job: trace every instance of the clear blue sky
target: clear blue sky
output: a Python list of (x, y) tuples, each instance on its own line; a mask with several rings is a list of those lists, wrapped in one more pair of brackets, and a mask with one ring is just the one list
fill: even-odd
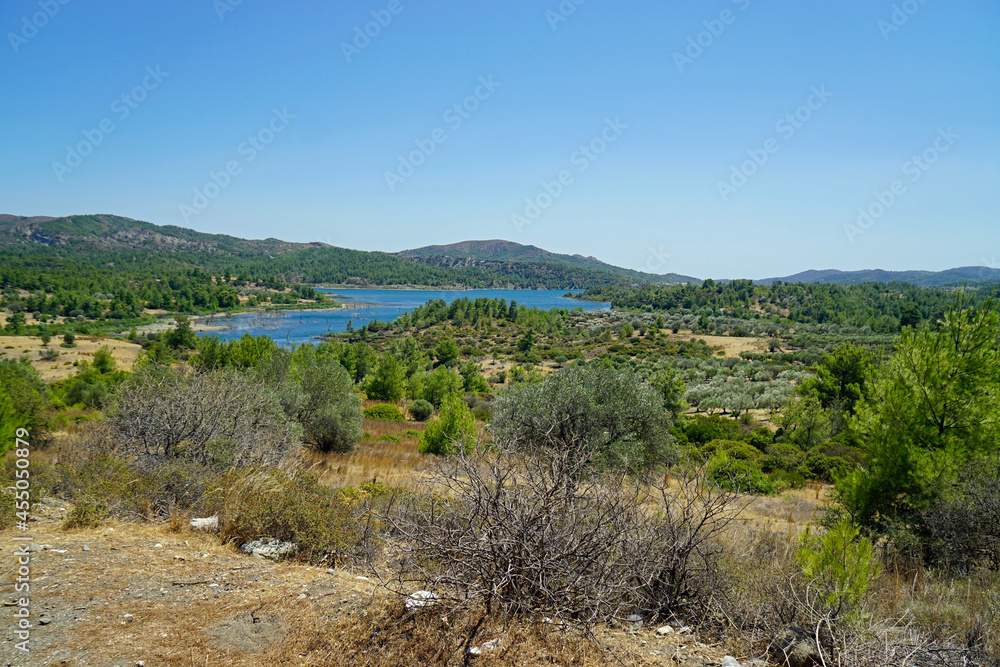
[(351, 2), (224, 0), (125, 1), (5, 0), (0, 11), (0, 212), (27, 215), (107, 213), (244, 237), (326, 242), (344, 247), (389, 251), (461, 240), (503, 238), (560, 252), (590, 255), (626, 267), (715, 278), (776, 276), (811, 268), (941, 269), (1000, 262), (1000, 5), (991, 0), (844, 0), (834, 3), (746, 0), (678, 1), (517, 0), (466, 2), (431, 0), (358, 0)]

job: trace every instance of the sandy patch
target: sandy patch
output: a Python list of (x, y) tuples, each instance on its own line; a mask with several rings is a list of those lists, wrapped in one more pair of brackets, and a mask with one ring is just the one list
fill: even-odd
[[(190, 317), (191, 328), (195, 333), (224, 330), (230, 327), (217, 323), (217, 318), (210, 316), (204, 317)], [(166, 318), (154, 323), (135, 327), (137, 334), (156, 333), (160, 333), (168, 331), (176, 327), (176, 321), (174, 318)]]

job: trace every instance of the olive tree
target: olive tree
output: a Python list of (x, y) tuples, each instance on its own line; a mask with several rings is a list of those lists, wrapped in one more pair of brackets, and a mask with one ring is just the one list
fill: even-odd
[(518, 385), (507, 390), (496, 401), (489, 429), (498, 446), (527, 451), (565, 451), (573, 461), (583, 461), (588, 468), (621, 469), (636, 472), (650, 469), (666, 461), (672, 441), (668, 431), (672, 423), (662, 395), (646, 383), (634, 372), (597, 365), (575, 365), (548, 376), (542, 383)]
[(184, 375), (164, 366), (149, 365), (139, 371), (118, 388), (107, 415), (107, 423), (116, 452), (144, 469), (150, 469), (170, 460), (182, 459), (219, 467), (277, 464), (300, 440), (301, 430), (285, 416), (275, 393), (248, 374), (232, 370), (225, 370)]

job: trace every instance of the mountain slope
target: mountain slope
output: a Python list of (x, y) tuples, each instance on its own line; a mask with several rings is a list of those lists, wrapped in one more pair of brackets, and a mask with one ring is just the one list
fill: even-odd
[(115, 250), (138, 250), (161, 253), (189, 252), (229, 255), (243, 257), (249, 256), (279, 254), (311, 247), (323, 247), (323, 243), (292, 243), (271, 238), (263, 240), (250, 240), (219, 234), (209, 234), (174, 226), (161, 226), (120, 216), (99, 214), (95, 215), (78, 215), (56, 218), (44, 216), (28, 217), (0, 215), (0, 247), (18, 246), (28, 249), (44, 246), (60, 251), (87, 246)]
[(532, 245), (524, 245), (508, 241), (495, 239), (482, 241), (474, 240), (445, 245), (434, 245), (397, 252), (397, 256), (420, 260), (440, 266), (455, 265), (455, 260), (463, 260), (466, 266), (473, 265), (477, 262), (489, 262), (493, 263), (510, 262), (532, 264), (551, 264), (609, 272), (632, 280), (662, 284), (691, 283), (700, 284), (700, 280), (696, 278), (672, 273), (662, 275), (642, 272), (611, 265), (592, 257), (553, 253)]
[[(58, 218), (4, 215), (0, 217), (0, 259), (6, 263), (0, 277), (8, 283), (38, 284), (43, 274), (53, 276), (97, 270), (126, 274), (199, 270), (221, 275), (225, 271), (294, 282), (381, 286), (394, 285), (482, 288), (524, 288), (583, 289), (589, 286), (646, 282), (650, 276), (607, 265), (592, 259), (563, 257), (574, 261), (535, 261), (548, 256), (559, 257), (540, 249), (524, 255), (522, 261), (466, 258), (460, 262), (443, 256), (418, 257), (340, 248), (321, 243), (292, 243), (276, 239), (252, 240), (217, 234), (209, 234), (174, 226), (161, 226), (115, 215), (77, 215)], [(17, 273), (18, 268), (27, 271), (36, 278), (34, 283)]]
[(820, 283), (846, 285), (860, 284), (867, 282), (902, 282), (924, 287), (934, 287), (957, 286), (964, 284), (992, 283), (1000, 282), (1000, 269), (980, 266), (978, 267), (961, 267), (937, 272), (917, 270), (903, 271), (888, 271), (877, 269), (846, 272), (834, 269), (805, 271), (781, 278), (770, 278), (754, 282), (765, 285), (779, 281), (791, 283)]

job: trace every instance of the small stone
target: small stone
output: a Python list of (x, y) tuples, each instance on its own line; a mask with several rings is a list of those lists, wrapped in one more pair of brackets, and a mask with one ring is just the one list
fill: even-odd
[(164, 546), (160, 543), (156, 543), (154, 546), (154, 548), (161, 548)]
[(327, 574), (332, 575), (336, 575), (337, 573), (337, 571), (336, 570), (332, 568), (328, 568), (326, 571)]
[(47, 625), (51, 623), (52, 621), (51, 617), (48, 616), (43, 614), (39, 619), (38, 623), (40, 624), (38, 625)]
[(643, 623), (643, 619), (640, 615), (632, 614), (626, 618), (626, 624), (628, 630), (634, 632), (638, 631), (642, 627)]
[(356, 576), (355, 579), (361, 581), (369, 581), (369, 578), (364, 576)]
[(85, 544), (85, 545), (82, 546), (82, 550), (85, 551), (91, 551), (91, 547)]
[(674, 631), (673, 627), (669, 625), (665, 625), (656, 629), (655, 634), (661, 637), (669, 635), (675, 632)]

